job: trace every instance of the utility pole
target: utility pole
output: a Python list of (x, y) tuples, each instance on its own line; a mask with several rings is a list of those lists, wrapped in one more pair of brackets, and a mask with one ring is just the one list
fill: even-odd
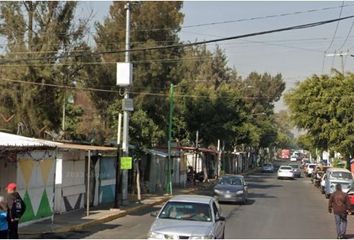
[(194, 183), (196, 183), (197, 168), (198, 152), (198, 148), (199, 136), (199, 132), (197, 129), (196, 136), (195, 151), (195, 164), (194, 168), (195, 166), (194, 171), (195, 171), (194, 178)]
[(174, 86), (171, 82), (170, 89), (170, 98), (169, 96), (170, 104), (169, 119), (168, 138), (168, 170), (167, 177), (168, 175), (167, 191), (171, 196), (172, 194), (172, 168), (173, 164), (171, 156), (171, 150), (172, 132), (172, 123), (174, 103)]
[(115, 196), (114, 208), (118, 209), (120, 206), (119, 202), (119, 198), (121, 186), (121, 182), (120, 178), (121, 176), (120, 171), (121, 165), (120, 167), (121, 145), (121, 127), (122, 115), (123, 114), (119, 113), (118, 118), (118, 122), (117, 141), (117, 164), (116, 169)]
[(327, 57), (333, 57), (340, 56), (341, 58), (341, 70), (343, 75), (345, 74), (344, 69), (344, 62), (343, 58), (344, 56), (348, 56), (350, 54), (347, 52), (341, 52), (339, 53), (331, 53), (324, 55)]
[(218, 139), (217, 145), (218, 157), (217, 166), (217, 170), (216, 175), (217, 173), (217, 178), (219, 178), (221, 173), (221, 154), (222, 156), (221, 150), (221, 146), (220, 139)]
[[(129, 111), (125, 109), (124, 108), (123, 117), (123, 142), (122, 146), (123, 150), (123, 155), (125, 156), (129, 156)], [(128, 63), (130, 62), (130, 51), (129, 53), (130, 47), (130, 4), (129, 2), (125, 5), (126, 15), (126, 30), (125, 51), (126, 49), (125, 56), (125, 62)], [(123, 170), (122, 189), (122, 197), (123, 203), (126, 203), (128, 199), (128, 174), (127, 170)], [(128, 85), (125, 89), (124, 100), (128, 100), (129, 98)]]

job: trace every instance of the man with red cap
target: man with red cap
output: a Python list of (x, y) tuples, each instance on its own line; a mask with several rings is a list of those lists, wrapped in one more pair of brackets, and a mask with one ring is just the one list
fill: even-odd
[(12, 239), (17, 239), (19, 238), (18, 233), (18, 223), (26, 208), (26, 207), (21, 197), (17, 191), (16, 190), (17, 188), (16, 183), (9, 183), (6, 188), (8, 194), (7, 198), (8, 216), (8, 224), (9, 238)]

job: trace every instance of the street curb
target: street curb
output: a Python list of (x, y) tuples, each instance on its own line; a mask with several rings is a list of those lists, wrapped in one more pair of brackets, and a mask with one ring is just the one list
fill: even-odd
[[(89, 221), (88, 222), (75, 225), (62, 227), (52, 231), (44, 232), (21, 232), (20, 230), (20, 234), (27, 235), (32, 235), (51, 234), (64, 233), (68, 232), (79, 231), (90, 226), (104, 223), (109, 222), (116, 219), (121, 218), (129, 214), (145, 208), (153, 207), (153, 206), (161, 204), (165, 202), (174, 196), (165, 196), (167, 197), (162, 197), (162, 199), (157, 200), (151, 203), (139, 205), (120, 212), (116, 214), (113, 213), (103, 217)], [(186, 194), (192, 193), (198, 190), (199, 189), (191, 189), (190, 191), (186, 191)]]
[[(161, 199), (154, 201), (154, 202), (133, 207), (126, 210), (123, 210), (118, 213), (113, 213), (103, 217), (89, 221), (88, 222), (75, 225), (62, 227), (52, 231), (44, 232), (31, 232), (33, 233), (25, 232), (21, 232), (20, 230), (20, 234), (27, 235), (31, 235), (52, 234), (56, 234), (70, 232), (79, 231), (90, 226), (104, 223), (109, 222), (116, 219), (121, 218), (129, 214), (142, 209), (152, 207), (163, 203), (170, 199), (173, 195), (171, 196), (166, 196)], [(198, 187), (187, 191), (183, 194), (189, 194), (195, 192), (199, 190)], [(257, 168), (245, 173), (240, 174), (243, 175), (248, 175), (253, 173), (257, 171), (259, 169)]]

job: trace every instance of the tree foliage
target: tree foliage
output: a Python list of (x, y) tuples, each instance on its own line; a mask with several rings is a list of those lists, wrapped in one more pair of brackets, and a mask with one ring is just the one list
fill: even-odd
[(354, 105), (353, 97), (354, 87), (354, 74), (344, 75), (338, 72), (334, 72), (332, 76), (324, 75), (319, 76), (313, 75), (302, 82), (293, 90), (286, 94), (285, 100), (291, 110), (291, 117), (297, 126), (306, 130), (308, 135), (313, 142), (313, 146), (323, 150), (329, 149), (337, 151), (347, 156), (353, 154), (354, 146), (354, 136), (353, 131), (354, 123), (353, 119)]
[[(13, 120), (0, 126), (15, 131), (18, 126), (22, 134), (36, 136), (43, 134), (43, 129), (50, 129), (56, 131), (60, 130), (61, 114), (61, 108), (65, 93), (62, 89), (47, 86), (43, 84), (64, 84), (71, 85), (78, 74), (79, 67), (74, 59), (61, 60), (61, 57), (71, 51), (78, 50), (83, 44), (82, 39), (85, 29), (86, 22), (75, 23), (74, 16), (77, 2), (35, 2), (28, 1), (24, 2), (2, 2), (0, 6), (0, 36), (7, 41), (5, 52), (2, 58), (2, 81), (0, 93), (0, 98), (3, 103), (0, 108), (2, 114), (8, 116), (14, 115)], [(57, 63), (65, 63), (63, 66)], [(18, 82), (13, 84), (14, 79)]]

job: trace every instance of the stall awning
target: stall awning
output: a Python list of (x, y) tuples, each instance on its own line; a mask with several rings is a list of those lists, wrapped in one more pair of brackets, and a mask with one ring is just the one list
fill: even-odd
[(1, 132), (0, 133), (0, 148), (7, 150), (14, 149), (30, 148), (41, 149), (45, 149), (56, 148), (56, 146), (53, 142), (45, 140), (33, 138), (26, 137), (18, 135)]

